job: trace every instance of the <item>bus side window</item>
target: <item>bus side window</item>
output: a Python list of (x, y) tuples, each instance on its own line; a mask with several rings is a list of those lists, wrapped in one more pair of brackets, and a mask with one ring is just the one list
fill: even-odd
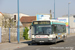
[(58, 32), (55, 30), (57, 30), (57, 26), (56, 25), (52, 25), (52, 32), (54, 33)]
[(63, 32), (66, 33), (66, 26), (64, 24), (63, 28)]
[(54, 26), (52, 24), (52, 35), (54, 32)]
[(54, 26), (54, 33), (58, 32), (55, 30), (57, 30), (56, 27), (58, 26)]

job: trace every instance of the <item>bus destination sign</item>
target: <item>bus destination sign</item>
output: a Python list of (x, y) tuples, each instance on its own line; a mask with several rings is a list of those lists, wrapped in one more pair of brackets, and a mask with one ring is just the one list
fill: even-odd
[(50, 24), (50, 21), (34, 21), (33, 24)]

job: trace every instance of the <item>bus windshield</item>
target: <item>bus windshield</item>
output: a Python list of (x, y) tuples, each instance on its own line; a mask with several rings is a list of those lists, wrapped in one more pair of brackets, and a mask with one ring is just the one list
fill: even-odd
[(40, 34), (50, 34), (51, 32), (51, 25), (36, 25), (34, 26), (35, 30), (35, 34), (39, 35)]

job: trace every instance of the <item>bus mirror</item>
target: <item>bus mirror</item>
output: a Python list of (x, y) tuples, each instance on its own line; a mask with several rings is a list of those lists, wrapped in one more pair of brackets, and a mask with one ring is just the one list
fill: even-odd
[(30, 28), (31, 30), (31, 25)]

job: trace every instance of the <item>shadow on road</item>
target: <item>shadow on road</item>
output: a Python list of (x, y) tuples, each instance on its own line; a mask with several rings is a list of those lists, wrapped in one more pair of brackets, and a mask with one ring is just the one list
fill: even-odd
[(30, 46), (34, 46), (41, 45), (39, 46), (44, 45), (55, 45), (62, 42), (63, 41), (59, 41), (56, 43), (45, 43), (35, 44), (31, 44), (30, 45), (31, 41), (24, 41), (26, 42), (22, 42), (20, 43), (28, 44)]
[(23, 43), (28, 44), (32, 42), (30, 41), (26, 41), (24, 42), (20, 42)]

